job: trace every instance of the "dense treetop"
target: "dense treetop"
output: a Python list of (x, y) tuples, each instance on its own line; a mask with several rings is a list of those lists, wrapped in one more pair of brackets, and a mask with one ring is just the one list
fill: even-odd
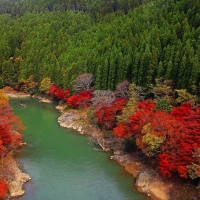
[(81, 11), (89, 13), (91, 13), (93, 16), (104, 15), (111, 12), (115, 12), (119, 10), (121, 10), (126, 13), (131, 9), (135, 7), (136, 7), (144, 2), (145, 1), (139, 0), (86, 0), (8, 0), (1, 0), (0, 3), (0, 13), (8, 13), (14, 15), (22, 15), (26, 12), (28, 11), (30, 12), (34, 11), (38, 12), (49, 11), (62, 10), (62, 11), (66, 10)]
[[(125, 80), (140, 86), (149, 86), (155, 83), (155, 79), (162, 77), (167, 80), (172, 80), (178, 89), (184, 88), (191, 92), (199, 92), (200, 68), (199, 60), (200, 56), (200, 3), (194, 0), (166, 1), (162, 0), (148, 1), (91, 1), (66, 1), (47, 1), (20, 1), (0, 1), (4, 6), (4, 10), (0, 16), (1, 35), (0, 44), (0, 72), (2, 85), (17, 84), (23, 79), (27, 80), (32, 75), (35, 82), (41, 83), (44, 78), (49, 77), (55, 84), (65, 88), (72, 85), (77, 75), (85, 73), (91, 73), (95, 77), (95, 89), (114, 89), (117, 84)], [(100, 10), (91, 9), (91, 12), (82, 8), (85, 6), (94, 6), (102, 9)], [(67, 9), (55, 9), (56, 5), (63, 6), (68, 5)], [(45, 9), (48, 5), (53, 5), (53, 9)], [(127, 6), (127, 12), (124, 11), (122, 4)], [(108, 12), (101, 11), (112, 7)], [(112, 8), (114, 4), (117, 4), (117, 9)], [(18, 3), (18, 7), (12, 6)], [(13, 8), (13, 11), (6, 11)], [(135, 2), (132, 6), (130, 2)]]

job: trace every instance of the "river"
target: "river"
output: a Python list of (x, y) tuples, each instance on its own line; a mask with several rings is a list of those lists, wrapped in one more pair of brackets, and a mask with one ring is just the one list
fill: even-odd
[[(22, 147), (21, 152), (16, 158), (22, 170), (30, 175), (32, 180), (24, 185), (25, 191), (25, 195), (19, 198), (15, 198), (15, 200), (142, 200), (149, 199), (144, 195), (139, 193), (135, 190), (133, 177), (125, 171), (123, 167), (118, 164), (114, 161), (109, 159), (111, 154), (94, 150), (94, 144), (89, 144), (88, 136), (80, 135), (74, 131), (63, 128), (58, 124), (57, 120), (60, 114), (55, 108), (55, 104), (41, 103), (36, 99), (28, 98), (11, 98), (9, 102), (12, 107), (15, 114), (19, 116), (26, 128), (23, 132), (23, 139), (27, 144)], [(26, 103), (26, 109), (17, 105), (20, 103)]]

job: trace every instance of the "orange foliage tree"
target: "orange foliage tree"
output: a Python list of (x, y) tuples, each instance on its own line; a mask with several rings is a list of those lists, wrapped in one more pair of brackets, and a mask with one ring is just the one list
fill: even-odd
[(2, 164), (3, 166), (3, 159), (9, 152), (13, 150), (17, 150), (18, 147), (22, 145), (22, 135), (19, 133), (18, 133), (14, 131), (20, 131), (24, 129), (24, 127), (20, 119), (16, 116), (14, 114), (12, 110), (12, 109), (8, 103), (8, 99), (1, 89), (0, 91), (1, 95), (0, 96), (0, 153)]
[(151, 157), (158, 157), (158, 168), (161, 174), (165, 176), (171, 176), (175, 173), (178, 173), (180, 177), (185, 178), (200, 178), (200, 108), (198, 107), (192, 108), (190, 104), (186, 103), (179, 107), (175, 108), (169, 113), (159, 110), (155, 110), (155, 105), (151, 100), (147, 100), (142, 102), (138, 102), (135, 107), (135, 111), (129, 118), (128, 122), (119, 122), (113, 130), (114, 134), (119, 137), (124, 138), (130, 138), (133, 136), (136, 140), (137, 148), (141, 150), (146, 156)]
[(68, 106), (69, 106), (73, 108), (85, 108), (90, 106), (91, 104), (91, 100), (93, 95), (93, 91), (91, 90), (87, 90), (89, 91), (84, 91), (77, 93), (79, 94), (74, 94), (67, 99), (67, 102)]
[(146, 100), (142, 102), (138, 102), (135, 107), (135, 112), (129, 117), (128, 122), (119, 122), (116, 127), (116, 128), (113, 129), (114, 134), (119, 137), (125, 138), (129, 138), (133, 136), (137, 137), (135, 138), (140, 138), (143, 126), (147, 124), (151, 119), (155, 106), (155, 104), (150, 100)]
[(125, 98), (118, 98), (113, 101), (111, 105), (107, 106), (103, 106), (95, 112), (95, 115), (97, 123), (101, 125), (101, 128), (105, 130), (110, 129), (111, 129), (115, 126), (116, 122), (116, 119), (117, 115), (121, 114), (122, 109), (124, 108), (127, 102), (127, 99)]
[(0, 199), (3, 199), (6, 195), (8, 190), (7, 185), (4, 180), (0, 179)]

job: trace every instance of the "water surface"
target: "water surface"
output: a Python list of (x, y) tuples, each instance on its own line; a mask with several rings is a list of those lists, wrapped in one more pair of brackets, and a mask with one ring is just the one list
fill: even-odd
[[(32, 180), (25, 184), (25, 195), (14, 200), (144, 200), (149, 198), (137, 192), (134, 187), (134, 180), (132, 176), (125, 171), (123, 167), (118, 164), (114, 161), (109, 159), (110, 155), (109, 153), (94, 151), (95, 145), (89, 144), (89, 140), (87, 136), (80, 135), (73, 131), (59, 126), (57, 119), (61, 114), (55, 109), (55, 105), (46, 103), (39, 103), (38, 100), (30, 98), (15, 98), (10, 99), (10, 103), (13, 108), (14, 113), (20, 117), (26, 128), (23, 132), (23, 140), (28, 144), (23, 146), (21, 153), (16, 157), (23, 171), (31, 176)], [(17, 105), (20, 103), (26, 103), (26, 109)]]

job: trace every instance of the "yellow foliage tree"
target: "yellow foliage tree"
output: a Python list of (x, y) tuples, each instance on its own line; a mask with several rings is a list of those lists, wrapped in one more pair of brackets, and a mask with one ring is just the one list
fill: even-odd
[(146, 156), (151, 157), (155, 155), (159, 149), (161, 145), (165, 140), (166, 138), (163, 136), (157, 136), (151, 133), (152, 126), (151, 123), (149, 123), (144, 126), (143, 125), (142, 134), (143, 136), (141, 138), (137, 138), (136, 141), (137, 147), (142, 150), (142, 151)]
[(139, 100), (135, 91), (134, 92), (134, 88), (137, 86), (134, 84), (130, 84), (129, 87), (129, 99), (126, 105), (122, 111), (122, 114), (118, 116), (117, 117), (117, 121), (119, 122), (123, 122), (121, 121), (127, 122), (129, 117), (135, 112), (135, 107), (138, 101)]
[(51, 79), (48, 77), (44, 78), (41, 82), (41, 84), (39, 88), (40, 92), (45, 93), (49, 90), (51, 82)]
[(164, 142), (166, 138), (163, 136), (157, 136), (150, 133), (147, 133), (147, 134), (143, 136), (142, 141), (145, 145), (146, 143), (146, 148), (142, 150), (146, 150), (142, 153), (145, 153), (146, 156), (150, 157), (154, 156), (159, 149), (159, 148), (163, 142)]
[(1, 88), (0, 91), (0, 107), (6, 105), (8, 102), (8, 97), (7, 96)]
[(191, 105), (195, 105), (198, 99), (196, 95), (192, 95), (188, 93), (186, 89), (181, 89), (179, 90), (174, 90), (177, 92), (178, 98), (176, 99), (177, 103), (181, 103), (180, 104), (187, 102), (191, 104)]
[(173, 85), (172, 81), (168, 80), (164, 80), (163, 78), (160, 78), (155, 80), (156, 82), (155, 86), (152, 88), (152, 92), (154, 95), (154, 101), (156, 104), (159, 100), (164, 98), (169, 100), (171, 104), (173, 104), (174, 96), (175, 96), (175, 92), (172, 86)]
[(21, 85), (21, 89), (20, 90), (24, 92), (29, 92), (33, 89), (38, 85), (38, 83), (34, 81), (33, 75), (31, 75), (27, 80), (23, 79), (20, 80), (19, 83)]

